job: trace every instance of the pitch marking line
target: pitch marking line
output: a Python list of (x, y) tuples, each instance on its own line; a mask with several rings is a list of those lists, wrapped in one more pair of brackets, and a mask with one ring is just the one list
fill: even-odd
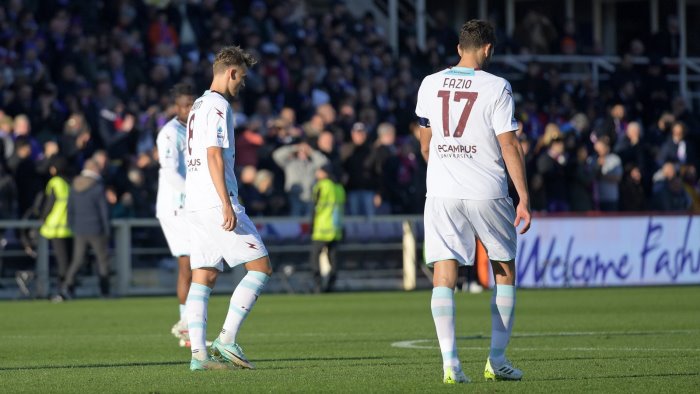
[[(647, 335), (658, 335), (691, 334), (700, 332), (700, 330), (663, 330), (661, 331), (600, 331), (578, 332), (541, 332), (525, 333), (513, 335), (513, 338), (557, 337), (619, 335), (624, 336)], [(515, 347), (511, 350), (528, 351), (553, 351), (557, 350), (572, 351), (648, 351), (652, 352), (659, 351), (673, 351), (678, 352), (687, 351), (698, 352), (700, 349), (692, 348), (646, 348), (628, 347), (610, 348), (588, 347), (550, 348), (529, 348)], [(408, 349), (439, 349), (435, 339), (418, 339), (416, 340), (398, 341), (391, 344), (392, 347)], [(457, 337), (458, 340), (465, 340), (488, 339), (491, 337), (484, 335), (474, 335), (476, 336)], [(490, 347), (466, 347), (458, 346), (459, 349), (472, 350), (488, 350)]]

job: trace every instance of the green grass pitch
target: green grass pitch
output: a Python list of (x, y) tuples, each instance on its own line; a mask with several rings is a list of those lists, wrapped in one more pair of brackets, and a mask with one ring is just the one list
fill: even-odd
[[(456, 294), (458, 346), (463, 367), (474, 382), (467, 387), (442, 385), (441, 361), (430, 313), (430, 292), (355, 293), (314, 296), (263, 295), (246, 322), (238, 339), (258, 370), (189, 372), (189, 350), (179, 347), (169, 331), (177, 316), (176, 298), (132, 298), (113, 300), (79, 300), (58, 305), (40, 301), (0, 302), (0, 393), (42, 392), (91, 393), (126, 392), (143, 393), (276, 392), (451, 392), (468, 390), (478, 392), (697, 392), (700, 387), (700, 286), (685, 287), (555, 290), (522, 290), (518, 291), (515, 332), (507, 355), (525, 372), (523, 382), (484, 382), (483, 373), (490, 335), (489, 292), (478, 295)], [(216, 295), (210, 302), (208, 338), (213, 340), (220, 328), (228, 305), (228, 296)]]

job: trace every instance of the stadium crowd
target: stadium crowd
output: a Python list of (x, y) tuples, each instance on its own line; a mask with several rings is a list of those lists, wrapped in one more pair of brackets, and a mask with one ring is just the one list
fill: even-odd
[[(187, 82), (201, 92), (209, 87), (213, 55), (221, 46), (236, 42), (256, 55), (260, 63), (249, 71), (246, 86), (234, 106), (236, 113), (236, 148), (241, 198), (251, 216), (308, 214), (314, 169), (328, 163), (348, 191), (347, 214), (422, 213), (426, 165), (420, 156), (414, 112), (417, 87), (424, 75), (455, 63), (457, 36), (443, 12), (435, 14), (424, 51), (420, 49), (410, 23), (400, 30), (400, 53), (395, 57), (384, 33), (371, 14), (353, 16), (343, 1), (335, 1), (328, 12), (315, 13), (298, 0), (131, 0), (86, 2), (78, 0), (7, 0), (0, 8), (0, 218), (27, 217), (49, 178), (49, 164), (58, 155), (67, 159), (75, 175), (89, 157), (102, 164), (111, 217), (154, 217), (159, 158), (154, 143), (159, 128), (173, 116), (170, 88), (177, 82)], [(700, 159), (700, 123), (664, 76), (671, 70), (660, 62), (661, 56), (675, 56), (677, 30), (671, 17), (665, 30), (653, 37), (634, 39), (616, 71), (597, 89), (590, 80), (564, 81), (562, 74), (581, 70), (530, 63), (525, 73), (512, 81), (521, 126), (519, 137), (526, 154), (533, 211), (700, 211), (700, 192), (697, 170)], [(595, 53), (595, 48), (580, 38), (571, 20), (558, 28), (543, 15), (534, 13), (521, 20), (516, 31), (538, 31), (542, 34), (498, 34), (503, 44), (496, 53)], [(649, 65), (634, 64), (631, 56), (651, 56)]]

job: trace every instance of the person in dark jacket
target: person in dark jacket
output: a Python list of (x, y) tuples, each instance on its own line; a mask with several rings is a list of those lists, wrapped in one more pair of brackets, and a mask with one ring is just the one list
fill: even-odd
[(108, 241), (110, 233), (110, 227), (107, 202), (104, 187), (100, 173), (100, 166), (95, 160), (91, 159), (86, 162), (80, 175), (73, 180), (68, 201), (68, 222), (74, 234), (74, 250), (72, 262), (66, 274), (66, 278), (61, 287), (61, 297), (70, 298), (73, 294), (75, 275), (84, 263), (86, 249), (89, 244), (97, 257), (100, 289), (102, 296), (109, 296), (109, 272)]
[(373, 171), (375, 167), (375, 158), (370, 145), (367, 141), (367, 130), (364, 124), (358, 122), (353, 125), (351, 132), (351, 136), (352, 142), (345, 145), (341, 153), (341, 158), (347, 178), (345, 184), (347, 192), (348, 206), (348, 214), (352, 216), (356, 215), (373, 216), (375, 212), (374, 200), (377, 195), (376, 176)]

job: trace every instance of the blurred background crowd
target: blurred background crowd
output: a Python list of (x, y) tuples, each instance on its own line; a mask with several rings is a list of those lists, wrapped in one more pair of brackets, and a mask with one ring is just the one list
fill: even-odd
[[(253, 53), (260, 61), (249, 73), (245, 88), (233, 105), (236, 116), (236, 147), (241, 197), (250, 216), (308, 215), (315, 168), (329, 164), (348, 192), (347, 215), (405, 214), (423, 212), (426, 165), (420, 154), (414, 111), (417, 88), (424, 76), (456, 63), (457, 29), (452, 27), (445, 12), (435, 13), (424, 50), (419, 49), (411, 23), (401, 27), (397, 56), (372, 14), (353, 15), (343, 1), (331, 2), (321, 13), (299, 0), (113, 0), (6, 0), (0, 6), (0, 218), (25, 217), (48, 180), (50, 162), (61, 156), (69, 162), (68, 174), (76, 175), (90, 157), (100, 164), (112, 217), (152, 217), (155, 213), (158, 155), (154, 142), (159, 128), (174, 116), (170, 90), (175, 83), (185, 82), (204, 92), (211, 79), (211, 63), (218, 48), (235, 42)], [(533, 62), (512, 80), (521, 128), (518, 132), (526, 157), (533, 210), (550, 212), (587, 211), (700, 211), (700, 193), (697, 170), (700, 160), (700, 122), (666, 76), (670, 69), (660, 59), (678, 55), (678, 21), (669, 17), (660, 33), (650, 37), (641, 25), (639, 35), (624, 47), (622, 63), (598, 89), (589, 79), (572, 81), (561, 78), (573, 65), (547, 66)], [(579, 36), (572, 21), (553, 20), (533, 11), (519, 21), (513, 38), (500, 31), (496, 55), (506, 53), (596, 54), (597, 47)], [(647, 65), (633, 63), (633, 55), (651, 57)], [(502, 65), (494, 64), (490, 72), (514, 74)]]

